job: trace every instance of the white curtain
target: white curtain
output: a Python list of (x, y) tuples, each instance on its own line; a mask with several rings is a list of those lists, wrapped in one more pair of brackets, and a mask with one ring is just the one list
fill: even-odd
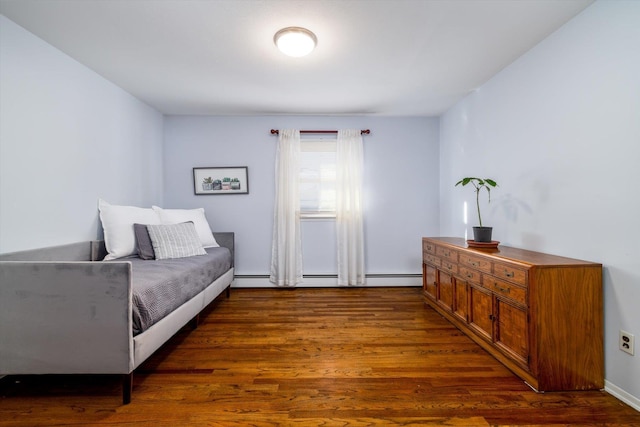
[(363, 142), (360, 130), (347, 129), (338, 131), (336, 158), (336, 188), (336, 218), (338, 269), (338, 285), (356, 286), (365, 284), (363, 218), (362, 192), (363, 154)]
[(302, 252), (300, 228), (300, 208), (298, 182), (300, 158), (300, 134), (298, 130), (287, 129), (280, 131), (277, 151), (276, 166), (276, 189), (274, 214), (270, 281), (278, 286), (289, 287), (295, 286), (302, 281)]

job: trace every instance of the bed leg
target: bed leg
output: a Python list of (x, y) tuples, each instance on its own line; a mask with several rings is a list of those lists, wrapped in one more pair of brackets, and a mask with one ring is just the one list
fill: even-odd
[(122, 389), (123, 405), (130, 404), (131, 400), (133, 381), (133, 372), (122, 376)]
[(199, 318), (200, 314), (197, 314), (190, 322), (190, 326), (192, 330), (193, 330), (197, 329), (199, 322)]
[(230, 293), (231, 285), (228, 285), (227, 289), (226, 287), (226, 298), (230, 298)]

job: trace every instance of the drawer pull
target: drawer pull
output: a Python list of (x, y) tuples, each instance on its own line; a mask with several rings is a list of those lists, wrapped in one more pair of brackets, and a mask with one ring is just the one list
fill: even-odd
[(477, 267), (477, 263), (475, 262), (471, 262), (470, 264), (472, 265), (470, 266)]
[(468, 273), (466, 276), (466, 277), (470, 279), (473, 278), (473, 274)]
[(510, 272), (506, 270), (504, 272), (505, 277), (509, 277), (510, 278), (514, 277), (514, 272), (512, 271)]
[(504, 288), (500, 286), (495, 282), (494, 283), (494, 287), (501, 292), (506, 293), (510, 293), (510, 288)]

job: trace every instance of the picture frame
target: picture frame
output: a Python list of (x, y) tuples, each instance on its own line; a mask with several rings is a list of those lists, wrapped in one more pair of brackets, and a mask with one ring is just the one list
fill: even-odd
[(194, 167), (193, 170), (194, 195), (218, 195), (249, 194), (248, 167), (245, 166), (237, 167)]

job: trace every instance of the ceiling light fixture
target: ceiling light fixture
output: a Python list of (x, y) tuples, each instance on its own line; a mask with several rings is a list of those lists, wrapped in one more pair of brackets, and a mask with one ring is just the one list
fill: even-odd
[(288, 27), (280, 30), (274, 35), (274, 42), (280, 51), (289, 56), (296, 57), (300, 57), (308, 55), (316, 47), (317, 41), (315, 34), (305, 28), (297, 27)]

